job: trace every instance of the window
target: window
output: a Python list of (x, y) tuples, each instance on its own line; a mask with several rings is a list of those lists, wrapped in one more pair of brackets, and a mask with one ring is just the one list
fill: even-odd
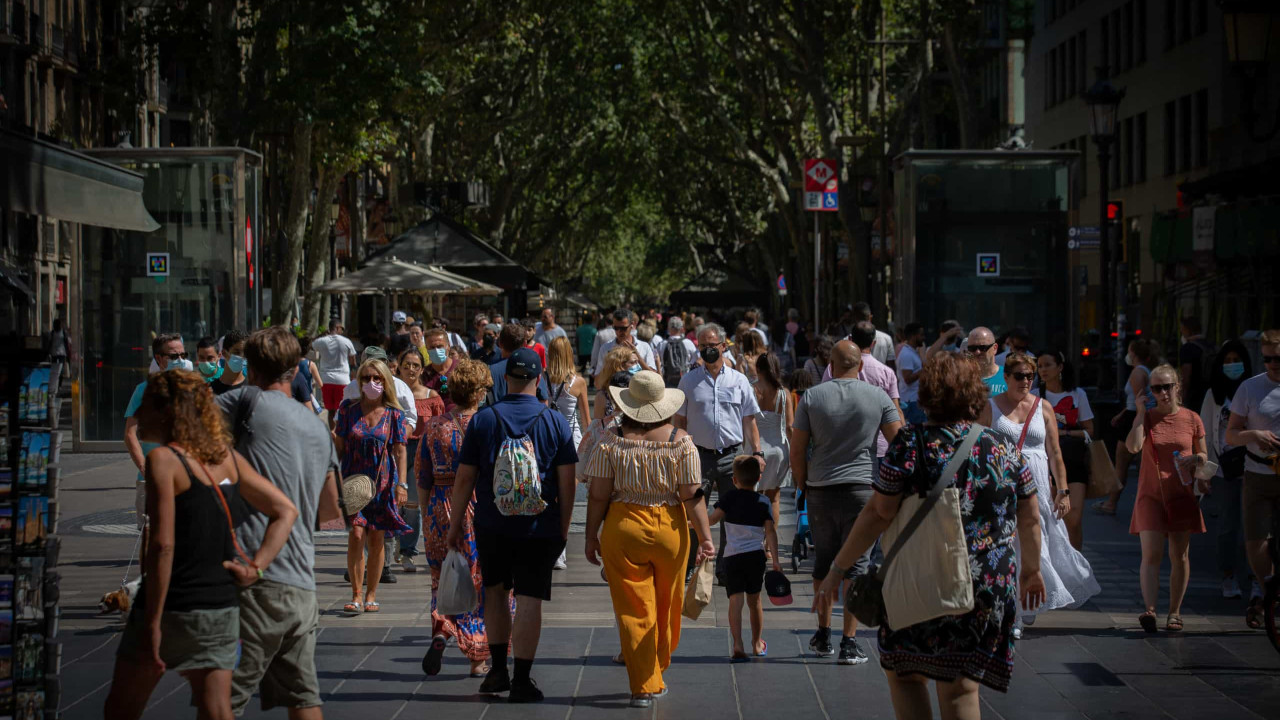
[(1060, 102), (1064, 101), (1071, 95), (1069, 86), (1067, 82), (1067, 52), (1066, 44), (1064, 43), (1058, 47), (1058, 76), (1057, 80), (1059, 88), (1058, 95)]
[(1135, 150), (1133, 141), (1134, 139), (1134, 119), (1131, 117), (1124, 120), (1122, 126), (1123, 144), (1124, 156), (1123, 185), (1130, 185), (1134, 183), (1135, 177)]
[(1071, 37), (1066, 44), (1067, 50), (1067, 57), (1066, 68), (1067, 72), (1066, 91), (1066, 95), (1069, 97), (1075, 96), (1078, 91), (1077, 68), (1077, 50), (1076, 37)]
[(1209, 117), (1209, 103), (1208, 92), (1207, 88), (1199, 91), (1195, 94), (1195, 166), (1202, 167), (1209, 165), (1209, 135), (1208, 131)]
[(1175, 100), (1165, 103), (1164, 112), (1163, 130), (1164, 146), (1163, 173), (1167, 175), (1173, 175), (1177, 170), (1176, 104)]
[(1133, 2), (1127, 2), (1123, 8), (1122, 18), (1123, 36), (1124, 40), (1123, 45), (1123, 66), (1126, 70), (1130, 68), (1134, 65), (1134, 13)]
[(1053, 106), (1052, 91), (1052, 85), (1051, 78), (1053, 77), (1052, 66), (1053, 50), (1051, 49), (1045, 54), (1044, 61), (1044, 80), (1043, 84), (1044, 102), (1045, 109)]
[(1077, 93), (1083, 94), (1086, 91), (1089, 84), (1088, 61), (1086, 35), (1083, 29), (1078, 35), (1077, 48), (1078, 66), (1077, 70), (1078, 74), (1078, 80)]
[(1197, 37), (1206, 33), (1208, 28), (1208, 0), (1188, 0), (1188, 2), (1194, 2), (1195, 6), (1194, 10), (1195, 14), (1194, 32)]
[(1165, 50), (1173, 48), (1177, 43), (1177, 0), (1165, 0)]
[(1101, 65), (1106, 66), (1110, 65), (1110, 57), (1111, 35), (1109, 26), (1110, 22), (1108, 17), (1102, 17), (1100, 26), (1101, 48), (1100, 56), (1101, 60)]
[(1147, 115), (1144, 111), (1138, 115), (1136, 120), (1134, 144), (1136, 151), (1135, 169), (1136, 175), (1134, 182), (1139, 183), (1145, 182), (1147, 178)]
[(1134, 45), (1135, 63), (1140, 64), (1145, 63), (1147, 50), (1147, 15), (1146, 0), (1136, 0), (1135, 6)]
[(1193, 161), (1192, 106), (1192, 98), (1189, 94), (1178, 99), (1177, 135), (1178, 139), (1178, 170), (1182, 172), (1191, 168)]
[(1120, 10), (1116, 9), (1111, 13), (1110, 28), (1112, 33), (1111, 52), (1111, 57), (1110, 64), (1113, 74), (1128, 69), (1122, 65), (1124, 36), (1122, 30)]

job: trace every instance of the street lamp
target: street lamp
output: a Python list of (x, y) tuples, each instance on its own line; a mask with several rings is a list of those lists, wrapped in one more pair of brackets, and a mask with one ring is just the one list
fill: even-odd
[[(1099, 231), (1101, 235), (1101, 266), (1104, 284), (1101, 338), (1108, 338), (1113, 309), (1116, 338), (1115, 355), (1116, 391), (1122, 388), (1125, 380), (1123, 359), (1127, 300), (1125, 285), (1120, 280), (1123, 276), (1112, 264), (1113, 249), (1108, 212), (1111, 146), (1114, 141), (1118, 107), (1125, 94), (1124, 90), (1117, 90), (1108, 79), (1108, 68), (1100, 65), (1097, 69), (1097, 81), (1084, 93), (1084, 100), (1089, 107), (1090, 131), (1097, 149), (1099, 172)], [(1099, 358), (1105, 370), (1105, 353), (1099, 353)]]
[(1260, 116), (1256, 108), (1256, 100), (1259, 87), (1267, 78), (1268, 62), (1273, 31), (1274, 5), (1268, 0), (1220, 0), (1220, 5), (1223, 13), (1227, 58), (1234, 70), (1242, 79), (1242, 118), (1250, 136), (1256, 142), (1267, 142), (1280, 130), (1280, 113), (1275, 119), (1269, 129), (1259, 131), (1257, 127)]

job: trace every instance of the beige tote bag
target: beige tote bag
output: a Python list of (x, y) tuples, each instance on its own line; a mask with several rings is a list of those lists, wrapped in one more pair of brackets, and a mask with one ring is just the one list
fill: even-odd
[[(943, 490), (936, 503), (918, 527), (906, 538), (893, 563), (888, 566), (883, 585), (883, 596), (889, 628), (898, 629), (943, 616), (967, 613), (974, 608), (973, 585), (961, 512), (959, 490), (949, 487)], [(882, 536), (882, 546), (887, 550), (894, 547), (902, 530), (925, 500), (914, 492), (903, 499), (899, 511)]]

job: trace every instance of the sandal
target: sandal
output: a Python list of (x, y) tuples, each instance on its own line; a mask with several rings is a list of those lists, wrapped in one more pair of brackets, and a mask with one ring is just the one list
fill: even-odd
[(1166, 632), (1181, 632), (1183, 629), (1183, 622), (1181, 616), (1179, 615), (1170, 614), (1167, 618), (1166, 623)]
[(625, 665), (625, 660), (623, 654), (620, 652), (611, 658), (612, 662), (619, 665)]
[(766, 657), (768, 649), (767, 641), (761, 640), (761, 649), (757, 652), (754, 653), (756, 657)]
[(1115, 516), (1117, 511), (1115, 505), (1109, 505), (1103, 500), (1098, 500), (1091, 505), (1092, 509), (1098, 514), (1106, 516)]
[(343, 606), (343, 612), (351, 615), (360, 614), (362, 607), (362, 595), (357, 595), (354, 599)]
[(745, 663), (750, 661), (749, 656), (745, 652), (739, 651), (735, 651), (731, 657), (730, 662), (735, 664), (738, 663)]
[(1138, 619), (1143, 630), (1148, 633), (1153, 633), (1157, 632), (1156, 615), (1151, 611), (1147, 611), (1140, 615)]
[(374, 601), (368, 601), (364, 603), (364, 613), (376, 613), (380, 611), (380, 606), (378, 602)]
[(1252, 629), (1262, 629), (1264, 612), (1263, 603), (1261, 598), (1255, 597), (1250, 600), (1245, 617), (1247, 626)]
[(470, 672), (470, 678), (483, 678), (487, 676), (491, 669), (491, 665), (485, 664), (475, 670)]

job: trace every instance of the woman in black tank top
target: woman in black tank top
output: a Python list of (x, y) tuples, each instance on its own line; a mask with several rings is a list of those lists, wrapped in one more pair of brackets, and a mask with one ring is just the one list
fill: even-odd
[[(111, 688), (104, 710), (104, 718), (140, 718), (152, 692), (167, 668), (185, 676), (202, 717), (231, 717), (231, 676), (237, 660), (239, 625), (237, 586), (252, 585), (284, 545), (298, 514), (290, 500), (231, 449), (231, 440), (207, 383), (195, 372), (173, 369), (150, 378), (137, 414), (142, 433), (162, 445), (149, 453), (146, 464), (146, 506), (148, 519), (142, 564), (144, 578), (121, 640)], [(233, 520), (245, 502), (270, 518), (261, 548), (241, 548), (234, 537)]]

